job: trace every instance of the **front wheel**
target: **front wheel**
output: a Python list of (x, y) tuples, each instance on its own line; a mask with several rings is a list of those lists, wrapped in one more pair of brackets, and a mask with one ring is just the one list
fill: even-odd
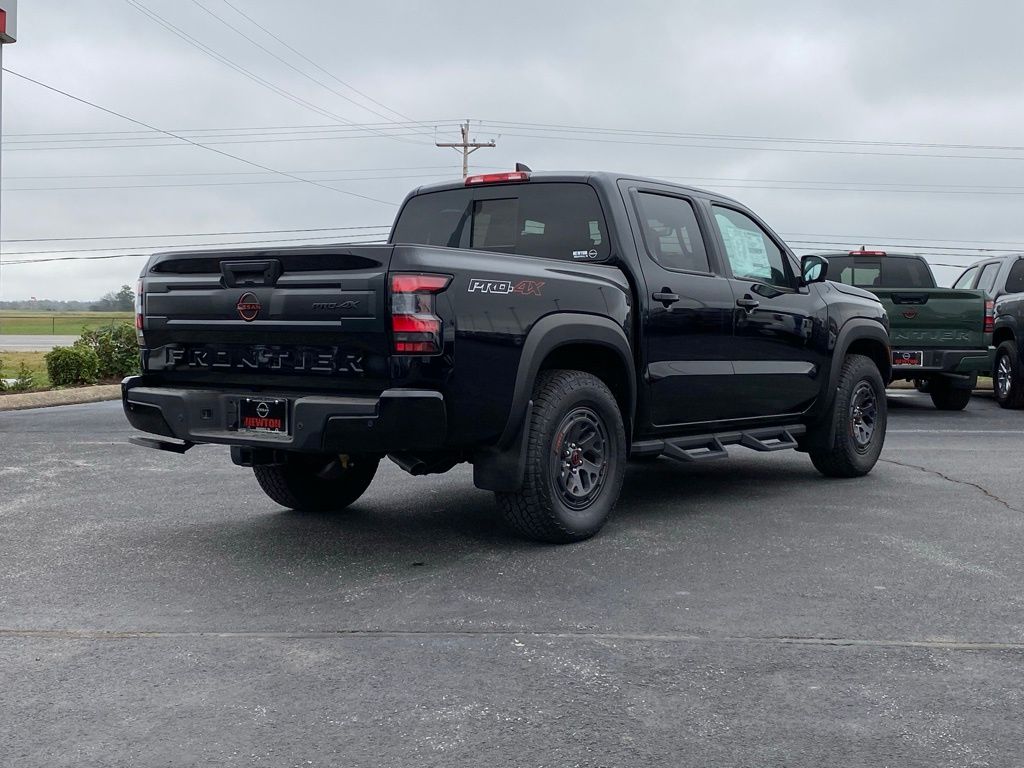
[(376, 473), (380, 459), (376, 456), (348, 456), (291, 454), (285, 464), (253, 467), (255, 476), (263, 491), (275, 502), (285, 507), (297, 510), (319, 512), (341, 510), (353, 503), (366, 491)]
[(887, 419), (887, 407), (884, 383), (876, 365), (870, 358), (862, 355), (849, 355), (843, 362), (831, 412), (817, 425), (809, 431), (806, 443), (813, 465), (824, 475), (830, 477), (856, 477), (865, 475), (873, 468), (879, 457), (884, 443)]
[(622, 417), (613, 394), (601, 380), (588, 373), (569, 370), (543, 371), (534, 388), (532, 414), (526, 427), (527, 455), (523, 486), (516, 492), (496, 494), (497, 502), (507, 522), (519, 533), (535, 540), (556, 543), (569, 543), (587, 539), (599, 531), (609, 516), (620, 493), (626, 460), (626, 441)]
[(1009, 409), (1018, 409), (1024, 407), (1024, 384), (1021, 380), (1019, 358), (1016, 342), (1011, 340), (1002, 343), (998, 346), (993, 374), (993, 387), (995, 399), (1001, 407)]

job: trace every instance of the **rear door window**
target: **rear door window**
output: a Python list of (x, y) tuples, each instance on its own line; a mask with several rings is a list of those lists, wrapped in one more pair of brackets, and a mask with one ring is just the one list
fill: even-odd
[(475, 249), (570, 261), (602, 261), (610, 256), (610, 247), (605, 219), (595, 190), (587, 184), (528, 182), (523, 184), (484, 186), (428, 193), (414, 197), (405, 205), (393, 230), (391, 242)]
[(693, 206), (688, 200), (666, 195), (644, 192), (637, 194), (643, 239), (648, 254), (664, 268), (672, 270), (709, 272), (710, 268), (704, 241), (698, 226)]

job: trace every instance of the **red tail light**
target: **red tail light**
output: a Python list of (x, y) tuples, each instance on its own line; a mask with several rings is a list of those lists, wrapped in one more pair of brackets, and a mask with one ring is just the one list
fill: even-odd
[(885, 256), (888, 254), (884, 251), (878, 250), (866, 250), (862, 249), (860, 250), (849, 251), (848, 255), (853, 256)]
[(986, 300), (985, 304), (984, 323), (984, 333), (992, 333), (994, 330), (994, 300)]
[(393, 350), (395, 354), (428, 355), (441, 353), (443, 345), (441, 318), (435, 314), (435, 295), (446, 289), (452, 278), (446, 275), (428, 274), (393, 274), (391, 278), (391, 299)]
[(530, 177), (529, 173), (521, 171), (515, 171), (513, 172), (507, 172), (475, 175), (467, 177), (465, 181), (466, 186), (481, 184), (512, 182), (528, 182)]
[(137, 281), (134, 301), (135, 321), (135, 328), (140, 333), (143, 329), (143, 282), (141, 279)]

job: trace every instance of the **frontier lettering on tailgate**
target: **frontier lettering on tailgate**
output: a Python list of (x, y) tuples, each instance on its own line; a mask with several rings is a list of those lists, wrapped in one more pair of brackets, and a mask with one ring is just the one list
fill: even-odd
[(170, 346), (165, 348), (164, 366), (169, 369), (183, 367), (221, 369), (234, 369), (335, 374), (342, 373), (363, 374), (362, 356), (327, 348), (302, 348), (280, 349), (261, 347), (239, 348), (191, 347)]

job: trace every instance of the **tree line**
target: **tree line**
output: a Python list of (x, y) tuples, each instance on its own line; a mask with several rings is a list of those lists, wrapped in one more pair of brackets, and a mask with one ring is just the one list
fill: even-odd
[(0, 310), (35, 310), (53, 312), (76, 312), (87, 311), (110, 312), (132, 312), (134, 305), (134, 291), (130, 285), (125, 284), (115, 291), (109, 291), (98, 300), (88, 301), (75, 301), (44, 299), (40, 300), (35, 299), (11, 301), (0, 301)]

